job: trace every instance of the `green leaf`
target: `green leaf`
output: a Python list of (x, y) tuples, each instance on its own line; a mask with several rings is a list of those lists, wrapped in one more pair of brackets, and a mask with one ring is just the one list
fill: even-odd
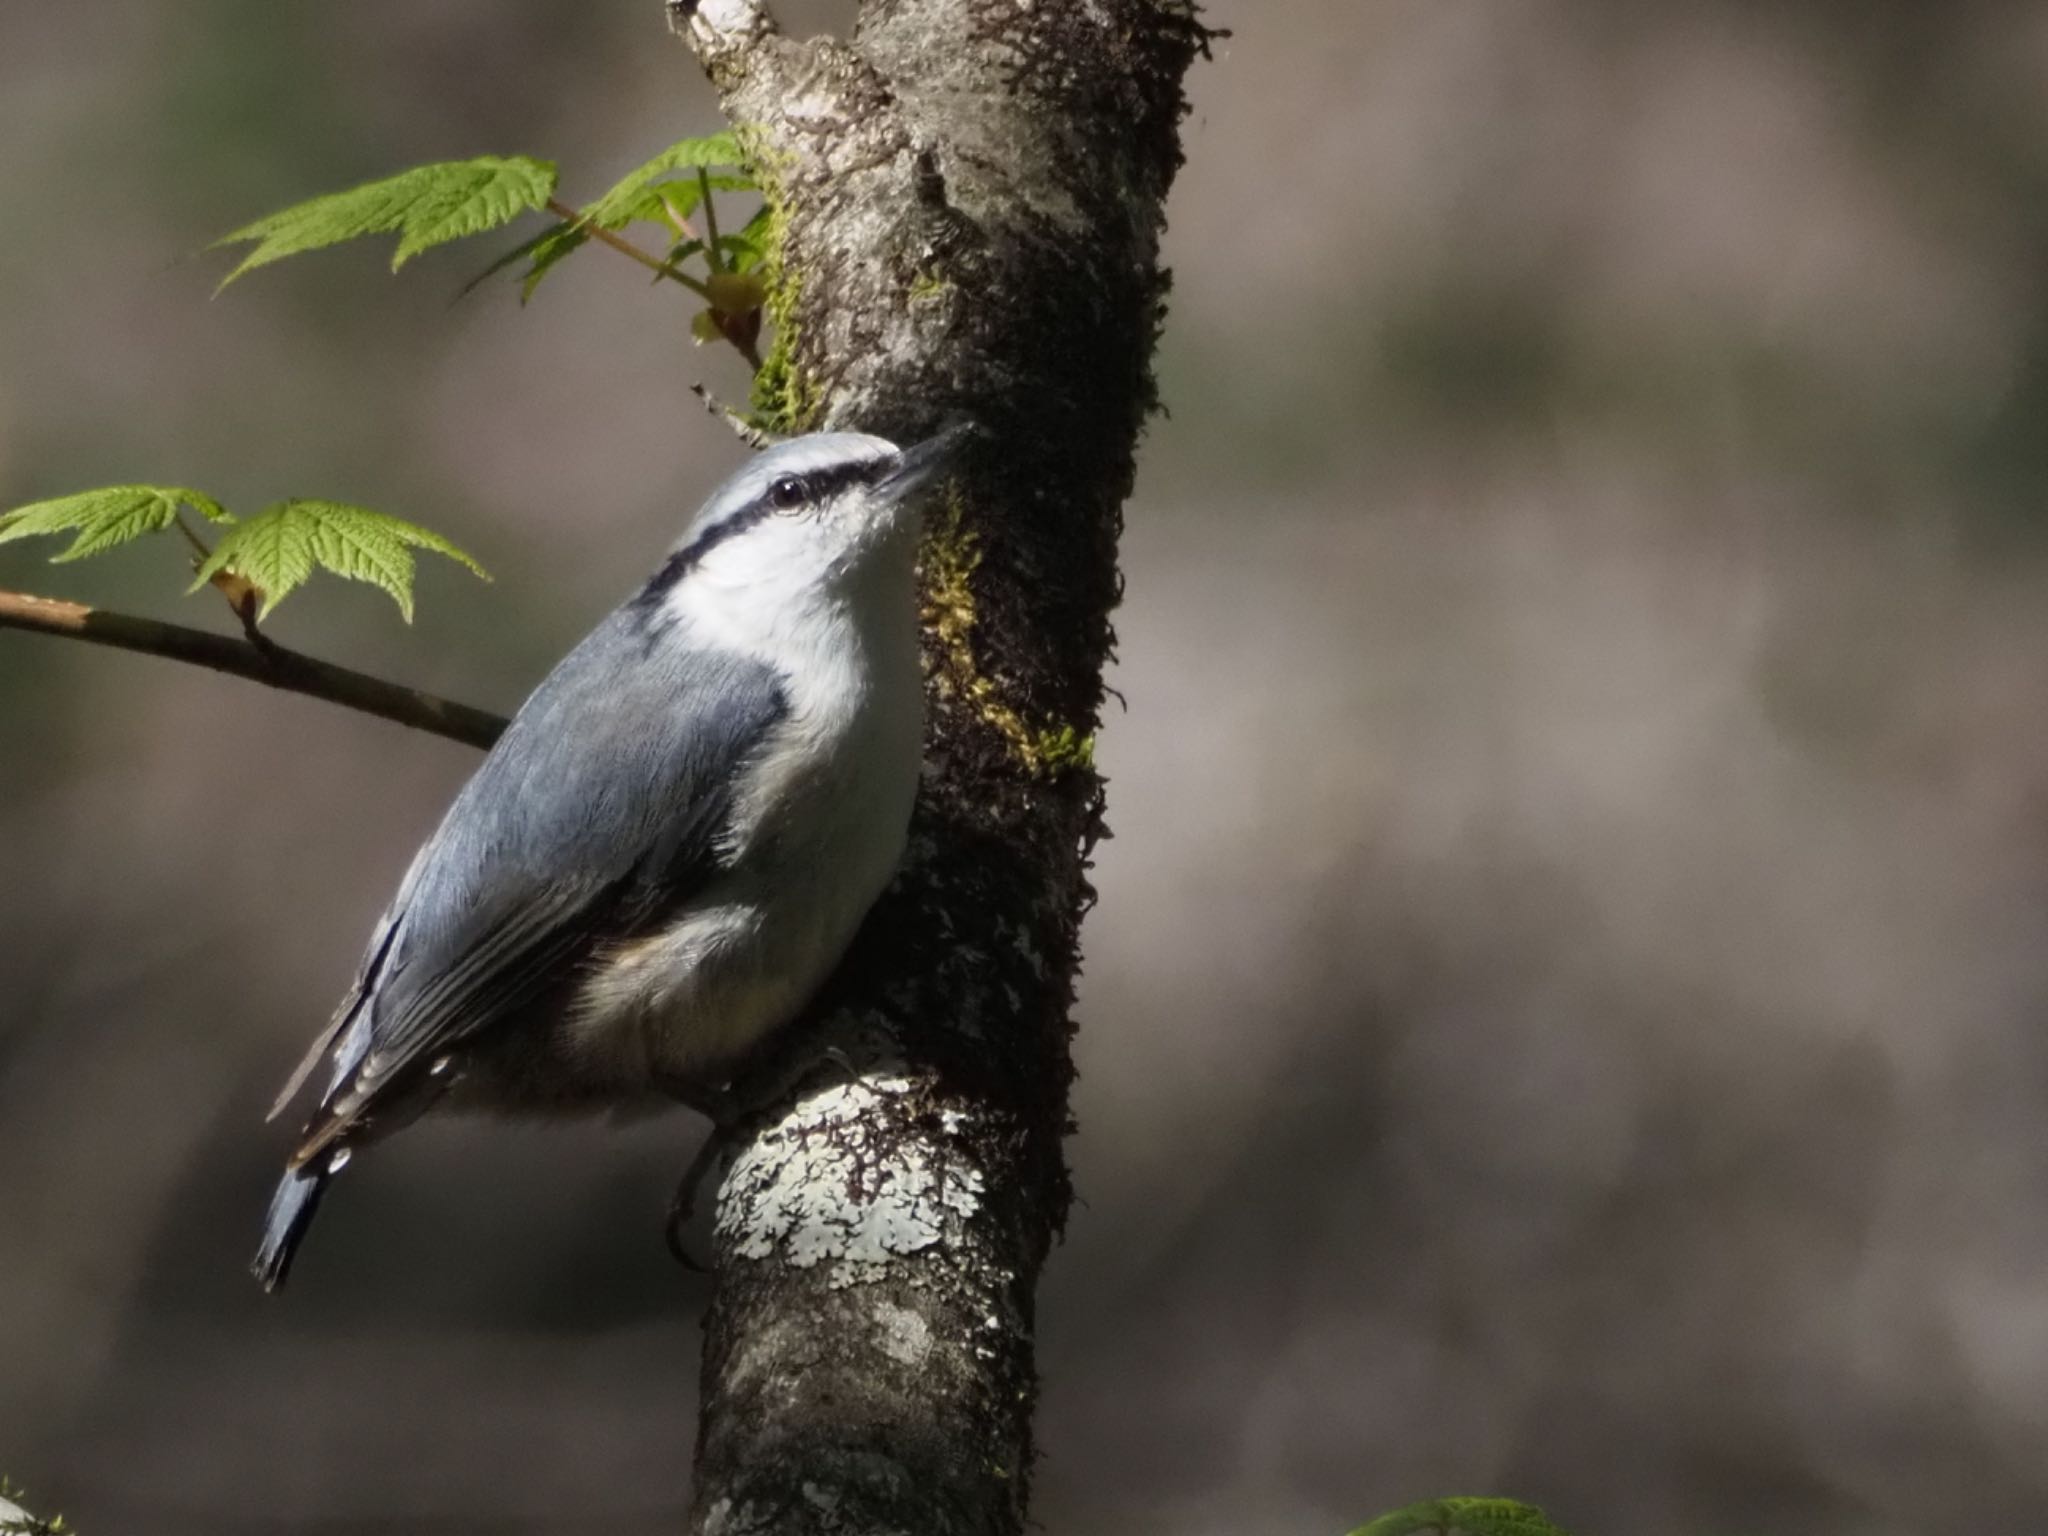
[[(628, 211), (648, 208), (647, 194), (654, 185), (677, 172), (728, 167), (738, 170), (743, 166), (737, 138), (730, 131), (679, 141), (665, 149), (620, 180), (599, 199), (581, 211), (607, 228), (616, 228), (633, 219), (660, 215)], [(710, 177), (710, 185), (719, 190), (750, 190), (756, 184), (743, 174)], [(697, 180), (693, 173), (687, 180), (665, 183), (678, 192), (686, 186), (692, 190), (685, 212), (697, 202)]]
[(751, 191), (754, 184), (744, 176), (724, 174), (702, 177), (693, 174), (686, 179), (660, 179), (624, 190), (626, 183), (612, 189), (601, 198), (578, 211), (586, 221), (608, 229), (621, 229), (634, 222), (655, 223), (673, 232), (675, 219), (688, 219), (702, 203), (706, 186), (715, 191)]
[(52, 561), (66, 562), (84, 558), (173, 525), (180, 505), (190, 506), (212, 523), (233, 523), (231, 515), (213, 498), (190, 488), (140, 485), (101, 488), (30, 504), (0, 515), (0, 543), (33, 536), (74, 533), (73, 542)]
[(1420, 1503), (1379, 1518), (1354, 1531), (1349, 1536), (1404, 1536), (1423, 1531), (1436, 1536), (1447, 1536), (1454, 1532), (1470, 1536), (1568, 1536), (1537, 1507), (1509, 1499), (1457, 1497)]
[[(575, 223), (565, 221), (503, 254), (462, 288), (465, 294), (519, 260), (529, 259), (521, 281), (521, 303), (528, 302), (541, 281), (557, 265), (588, 242), (590, 226), (616, 231), (641, 222), (654, 223), (673, 234), (673, 218), (687, 218), (700, 206), (706, 187), (719, 191), (755, 191), (755, 181), (736, 169), (699, 178), (698, 170), (740, 166), (740, 148), (732, 132), (724, 132), (674, 143), (624, 177), (598, 198), (580, 208)], [(759, 215), (741, 234), (754, 231)]]
[(317, 565), (343, 577), (372, 584), (390, 595), (409, 624), (412, 618), (413, 547), (427, 549), (457, 561), (485, 580), (491, 578), (472, 557), (433, 531), (360, 506), (312, 499), (292, 499), (275, 504), (231, 529), (200, 568), (191, 590), (195, 591), (222, 570), (251, 582), (264, 594), (259, 620), (268, 616), (277, 603), (308, 579)]
[(723, 235), (719, 242), (721, 251), (727, 255), (731, 270), (742, 272), (755, 270), (765, 263), (772, 211), (764, 205), (738, 232)]
[(433, 246), (505, 224), (522, 212), (543, 207), (554, 192), (557, 172), (553, 163), (522, 156), (487, 156), (415, 167), (392, 177), (300, 203), (247, 225), (214, 242), (218, 246), (254, 241), (255, 246), (219, 285), (222, 289), (250, 270), (289, 256), (373, 234), (396, 232), (401, 236), (391, 261), (394, 272), (413, 256)]
[[(526, 302), (549, 271), (588, 241), (591, 226), (617, 231), (637, 222), (654, 223), (670, 234), (674, 229), (673, 219), (686, 219), (701, 205), (702, 189), (694, 177), (688, 180), (661, 180), (636, 188), (628, 195), (619, 195), (619, 188), (579, 210), (579, 222), (559, 224), (520, 253), (509, 253), (490, 269), (495, 272), (529, 248), (533, 257), (522, 279), (522, 303)], [(716, 176), (709, 179), (714, 189), (749, 190), (752, 184), (740, 176)], [(680, 248), (686, 254), (702, 249), (701, 242), (685, 241)]]
[[(702, 191), (694, 177), (687, 179), (664, 179), (636, 184), (622, 183), (578, 211), (587, 222), (609, 229), (621, 229), (634, 222), (656, 222), (672, 230), (674, 218), (687, 219), (701, 203)], [(739, 178), (721, 177), (721, 181), (735, 181)]]

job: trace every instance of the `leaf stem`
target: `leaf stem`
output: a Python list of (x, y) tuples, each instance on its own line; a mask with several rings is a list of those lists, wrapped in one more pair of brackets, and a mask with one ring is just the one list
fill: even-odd
[(67, 638), (183, 661), (350, 708), (486, 750), (508, 724), (502, 717), (294, 652), (265, 639), (258, 645), (211, 632), (19, 592), (0, 591), (0, 627)]
[(726, 270), (719, 248), (720, 233), (714, 208), (712, 191), (707, 168), (699, 165), (696, 172), (700, 190), (700, 202), (706, 227), (704, 247), (707, 264), (714, 274)]
[[(280, 652), (280, 648), (257, 628), (255, 593), (251, 592), (239, 599), (217, 576), (211, 583), (227, 603), (242, 627), (247, 640), (260, 651), (271, 654)], [(211, 557), (212, 550), (187, 522), (182, 508), (174, 512), (175, 523), (195, 554), (194, 571), (200, 570)]]
[[(550, 198), (546, 205), (548, 211), (562, 221), (583, 230), (591, 237), (629, 257), (661, 277), (671, 278), (710, 304), (711, 298), (708, 286), (678, 269), (673, 263), (662, 261), (615, 233), (589, 220), (581, 213), (557, 199)], [(745, 343), (728, 335), (728, 339), (757, 375), (764, 364), (757, 347), (750, 341)], [(705, 246), (707, 257), (717, 271), (715, 215), (711, 212), (707, 183), (704, 203), (709, 239)]]
[(660, 276), (674, 280), (708, 302), (709, 292), (705, 285), (674, 266), (649, 254), (616, 233), (590, 220), (584, 215), (558, 199), (550, 198), (546, 204), (548, 211), (559, 219), (581, 229), (589, 236), (634, 260)]
[(211, 555), (211, 549), (188, 524), (181, 508), (174, 512), (174, 520), (179, 530), (191, 547), (199, 562), (203, 564)]

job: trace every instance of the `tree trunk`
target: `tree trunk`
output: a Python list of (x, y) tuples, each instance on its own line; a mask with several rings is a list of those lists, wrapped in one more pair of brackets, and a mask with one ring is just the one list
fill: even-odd
[(1177, 166), (1182, 74), (1209, 38), (1186, 0), (866, 0), (852, 41), (785, 39), (757, 0), (670, 4), (741, 132), (774, 210), (773, 342), (755, 402), (784, 431), (857, 427), (907, 442), (962, 413), (986, 427), (927, 526), (923, 560), (928, 762), (905, 869), (834, 982), (824, 1027), (859, 1070), (801, 1096), (744, 1144), (721, 1188), (714, 1240), (719, 1282), (708, 1320), (692, 1528), (706, 1532), (1020, 1532), (1032, 1466), (1034, 1284), (1067, 1208), (1068, 1024), (1089, 848), (1101, 833), (1102, 791), (1090, 759), (1119, 584), (1115, 553), (1137, 431), (1153, 400), (1148, 364), (1167, 282), (1156, 261), (1163, 201)]

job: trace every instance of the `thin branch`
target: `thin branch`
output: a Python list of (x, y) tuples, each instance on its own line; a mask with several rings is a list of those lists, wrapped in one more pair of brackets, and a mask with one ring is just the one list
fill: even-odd
[(262, 648), (221, 634), (17, 592), (0, 591), (0, 627), (69, 638), (187, 662), (347, 707), (487, 750), (508, 724), (499, 716), (300, 654), (266, 641)]
[(584, 233), (641, 264), (661, 277), (666, 277), (684, 286), (708, 302), (709, 292), (705, 285), (674, 266), (651, 255), (609, 229), (588, 219), (575, 209), (557, 199), (550, 198), (546, 205), (548, 211), (566, 223), (581, 229)]
[(779, 439), (718, 399), (706, 386), (700, 382), (691, 384), (690, 389), (706, 407), (708, 413), (724, 421), (749, 448), (759, 451), (771, 446)]

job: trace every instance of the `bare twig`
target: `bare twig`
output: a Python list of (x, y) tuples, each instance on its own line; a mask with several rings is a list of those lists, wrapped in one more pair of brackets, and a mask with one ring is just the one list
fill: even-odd
[(712, 415), (723, 420), (748, 447), (757, 451), (772, 446), (778, 438), (746, 418), (743, 414), (722, 402), (701, 383), (693, 383), (690, 388)]
[(282, 689), (318, 698), (483, 749), (491, 747), (508, 723), (499, 716), (293, 652), (265, 639), (262, 648), (221, 634), (18, 592), (0, 591), (0, 627), (65, 637), (191, 663)]

